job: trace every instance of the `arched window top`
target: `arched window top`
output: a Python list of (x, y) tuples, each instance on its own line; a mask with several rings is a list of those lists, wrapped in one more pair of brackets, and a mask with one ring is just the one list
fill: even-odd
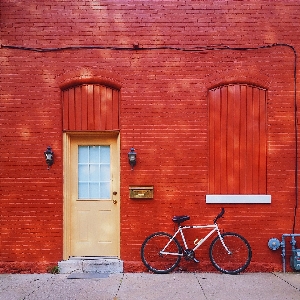
[(85, 84), (97, 84), (106, 86), (115, 89), (120, 90), (122, 85), (121, 80), (116, 74), (109, 71), (97, 68), (77, 68), (75, 69), (64, 73), (58, 76), (58, 84), (61, 90), (65, 90), (77, 86)]
[(253, 88), (261, 90), (267, 91), (267, 88), (253, 84), (245, 83), (226, 83), (228, 84), (223, 84), (215, 86), (209, 89), (209, 91), (214, 91), (218, 89), (226, 88), (231, 87), (246, 87)]
[(84, 77), (72, 78), (63, 82), (60, 86), (61, 89), (64, 90), (78, 86), (85, 85), (83, 84), (97, 85), (101, 85), (109, 87), (113, 89), (117, 89), (118, 91), (121, 87), (121, 84), (117, 83), (117, 82), (112, 80), (108, 78), (102, 78), (104, 77), (99, 78), (91, 77), (87, 76), (89, 77)]

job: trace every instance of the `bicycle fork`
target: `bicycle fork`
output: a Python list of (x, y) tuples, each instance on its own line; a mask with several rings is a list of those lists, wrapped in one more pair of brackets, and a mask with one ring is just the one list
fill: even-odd
[(222, 236), (217, 225), (216, 224), (216, 229), (221, 242), (225, 250), (227, 251), (228, 255), (231, 255), (232, 253), (226, 245)]

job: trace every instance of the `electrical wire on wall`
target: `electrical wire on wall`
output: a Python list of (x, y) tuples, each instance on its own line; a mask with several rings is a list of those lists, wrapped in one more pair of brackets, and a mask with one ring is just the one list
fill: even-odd
[(298, 202), (298, 139), (297, 116), (297, 53), (295, 47), (289, 44), (283, 43), (273, 43), (275, 44), (257, 46), (255, 47), (233, 47), (224, 45), (220, 46), (201, 46), (192, 48), (172, 47), (168, 46), (154, 47), (140, 47), (139, 44), (135, 44), (131, 47), (103, 46), (98, 45), (82, 46), (71, 46), (52, 48), (36, 48), (20, 46), (6, 45), (1, 45), (1, 48), (20, 50), (38, 52), (53, 52), (73, 50), (106, 50), (129, 51), (146, 51), (169, 50), (187, 52), (196, 52), (219, 51), (223, 50), (244, 51), (250, 51), (262, 49), (267, 49), (275, 47), (288, 47), (293, 51), (294, 55), (294, 72), (293, 76), (294, 80), (294, 118), (295, 140), (295, 201), (293, 221), (292, 231), (293, 235), (295, 231)]

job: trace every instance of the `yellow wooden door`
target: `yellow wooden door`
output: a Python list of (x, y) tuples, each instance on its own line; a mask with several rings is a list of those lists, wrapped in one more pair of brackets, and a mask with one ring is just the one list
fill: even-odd
[(100, 137), (92, 136), (71, 136), (70, 140), (69, 173), (65, 175), (69, 176), (68, 206), (69, 210), (69, 228), (68, 232), (69, 238), (69, 256), (119, 256), (120, 240), (120, 226), (119, 175), (119, 146), (117, 137), (109, 137), (100, 135)]

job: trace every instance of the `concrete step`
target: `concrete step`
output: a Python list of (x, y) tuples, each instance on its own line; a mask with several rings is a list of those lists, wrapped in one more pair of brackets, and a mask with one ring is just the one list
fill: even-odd
[(123, 261), (117, 258), (113, 257), (71, 257), (67, 260), (61, 261), (58, 264), (59, 269), (61, 274), (82, 273), (123, 273)]

